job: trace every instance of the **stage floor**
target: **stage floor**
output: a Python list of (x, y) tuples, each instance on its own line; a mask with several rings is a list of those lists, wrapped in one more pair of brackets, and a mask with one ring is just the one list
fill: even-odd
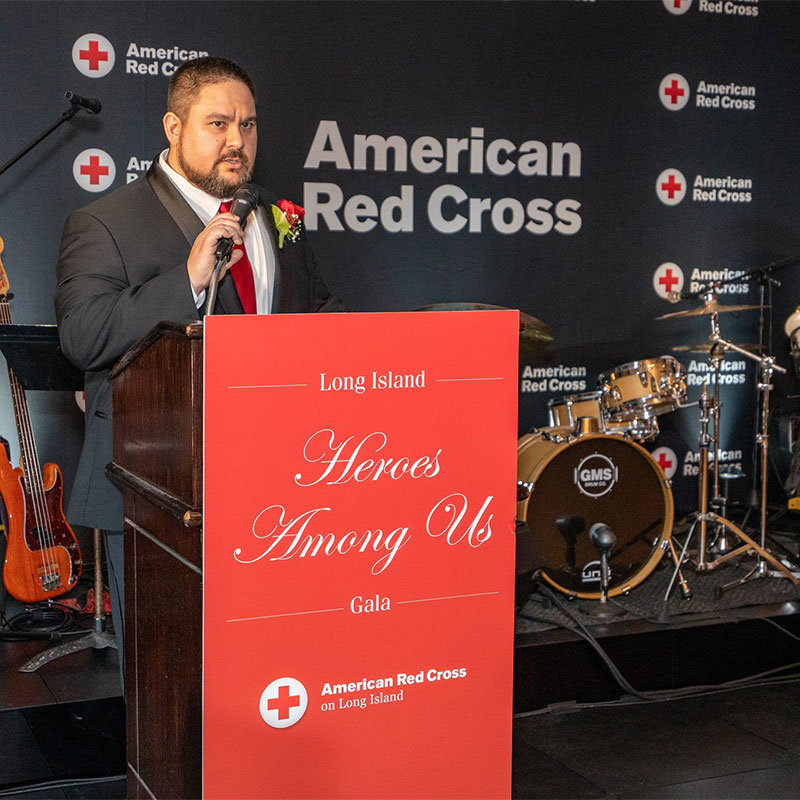
[[(677, 588), (666, 605), (662, 600), (673, 572), (667, 559), (627, 595), (615, 597), (609, 605), (622, 613), (613, 617), (598, 616), (598, 601), (569, 600), (564, 594), (536, 588), (516, 619), (513, 798), (796, 798), (800, 776), (800, 590), (786, 578), (765, 577), (717, 596), (717, 586), (741, 575), (753, 564), (750, 558), (702, 574), (686, 568), (685, 575), (694, 595), (686, 601)], [(18, 673), (19, 666), (51, 644), (0, 640), (0, 797), (39, 798), (124, 798), (124, 704), (120, 696), (116, 650), (84, 650), (45, 665), (35, 673)], [(685, 687), (730, 682), (729, 687), (699, 695), (686, 695)], [(798, 538), (792, 531), (780, 541), (795, 554)], [(598, 643), (608, 661), (588, 641)], [(782, 519), (784, 529), (798, 522)], [(749, 677), (770, 670), (758, 681)]]

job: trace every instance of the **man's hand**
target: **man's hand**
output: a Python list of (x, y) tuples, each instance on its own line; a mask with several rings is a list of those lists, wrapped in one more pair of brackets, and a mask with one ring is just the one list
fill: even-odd
[[(206, 289), (211, 279), (216, 259), (215, 255), (218, 239), (225, 237), (233, 238), (234, 245), (243, 243), (243, 233), (237, 217), (233, 213), (227, 212), (216, 215), (210, 220), (208, 224), (195, 240), (190, 252), (187, 262), (187, 269), (192, 287), (197, 295)], [(233, 266), (243, 255), (243, 251), (235, 250), (227, 264), (220, 272), (220, 280), (229, 267)]]

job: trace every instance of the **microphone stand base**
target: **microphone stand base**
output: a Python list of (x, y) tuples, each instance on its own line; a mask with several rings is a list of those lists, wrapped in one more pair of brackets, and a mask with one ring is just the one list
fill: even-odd
[(627, 614), (625, 610), (614, 604), (606, 602), (604, 603), (599, 600), (589, 600), (583, 599), (579, 601), (578, 605), (581, 612), (598, 620), (611, 620), (616, 619)]

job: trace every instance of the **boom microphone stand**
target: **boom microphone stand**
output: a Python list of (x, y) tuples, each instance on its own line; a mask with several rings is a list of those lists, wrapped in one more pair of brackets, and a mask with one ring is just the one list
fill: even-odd
[(85, 110), (90, 114), (99, 114), (102, 106), (98, 100), (84, 97), (68, 91), (64, 94), (71, 104), (70, 108), (63, 112), (59, 120), (49, 127), (8, 161), (0, 167), (0, 176), (66, 121), (71, 120), (81, 109)]

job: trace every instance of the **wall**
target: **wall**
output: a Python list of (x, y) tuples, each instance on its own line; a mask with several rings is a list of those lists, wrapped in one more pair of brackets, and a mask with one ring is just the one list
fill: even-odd
[[(664, 287), (693, 291), (699, 272), (748, 271), (800, 253), (798, 167), (793, 145), (798, 127), (798, 50), (792, 37), (800, 21), (800, 4), (751, 0), (573, 1), (523, 3), (9, 2), (1, 4), (0, 86), (5, 103), (1, 159), (9, 158), (68, 109), (65, 90), (102, 100), (100, 115), (79, 114), (0, 178), (0, 233), (6, 244), (3, 260), (12, 282), (14, 322), (53, 322), (54, 269), (65, 215), (96, 197), (72, 176), (97, 148), (100, 166), (115, 168), (110, 190), (138, 177), (164, 145), (161, 123), (168, 73), (193, 51), (236, 58), (251, 72), (259, 89), (259, 152), (255, 180), (306, 206), (309, 233), (330, 285), (353, 311), (408, 310), (435, 302), (470, 301), (519, 308), (550, 325), (555, 340), (546, 352), (520, 361), (520, 434), (547, 423), (547, 400), (594, 388), (598, 374), (635, 360), (675, 354), (689, 373), (689, 400), (697, 400), (708, 361), (704, 354), (672, 350), (706, 341), (709, 316), (656, 320), (663, 313), (700, 308), (700, 300), (669, 304)], [(752, 477), (757, 368), (746, 359), (726, 357), (721, 448)], [(69, 485), (81, 437), (82, 415), (68, 394), (33, 392), (30, 399), (42, 460), (62, 463)], [(800, 301), (797, 265), (781, 270), (767, 289), (767, 348), (790, 373), (777, 381), (772, 404), (784, 423), (795, 412), (797, 388), (782, 322)], [(698, 410), (690, 407), (661, 416), (661, 436), (646, 446), (674, 464), (675, 503), (686, 510), (695, 504)], [(720, 314), (723, 335), (738, 343), (758, 342), (758, 310)], [(757, 280), (731, 283), (720, 303), (759, 304)], [(0, 381), (0, 431), (16, 445), (6, 381)], [(772, 449), (778, 471), (786, 474), (787, 437), (774, 435)], [(751, 477), (732, 482), (731, 494), (742, 497)], [(687, 190), (680, 203), (664, 188), (678, 183)]]

